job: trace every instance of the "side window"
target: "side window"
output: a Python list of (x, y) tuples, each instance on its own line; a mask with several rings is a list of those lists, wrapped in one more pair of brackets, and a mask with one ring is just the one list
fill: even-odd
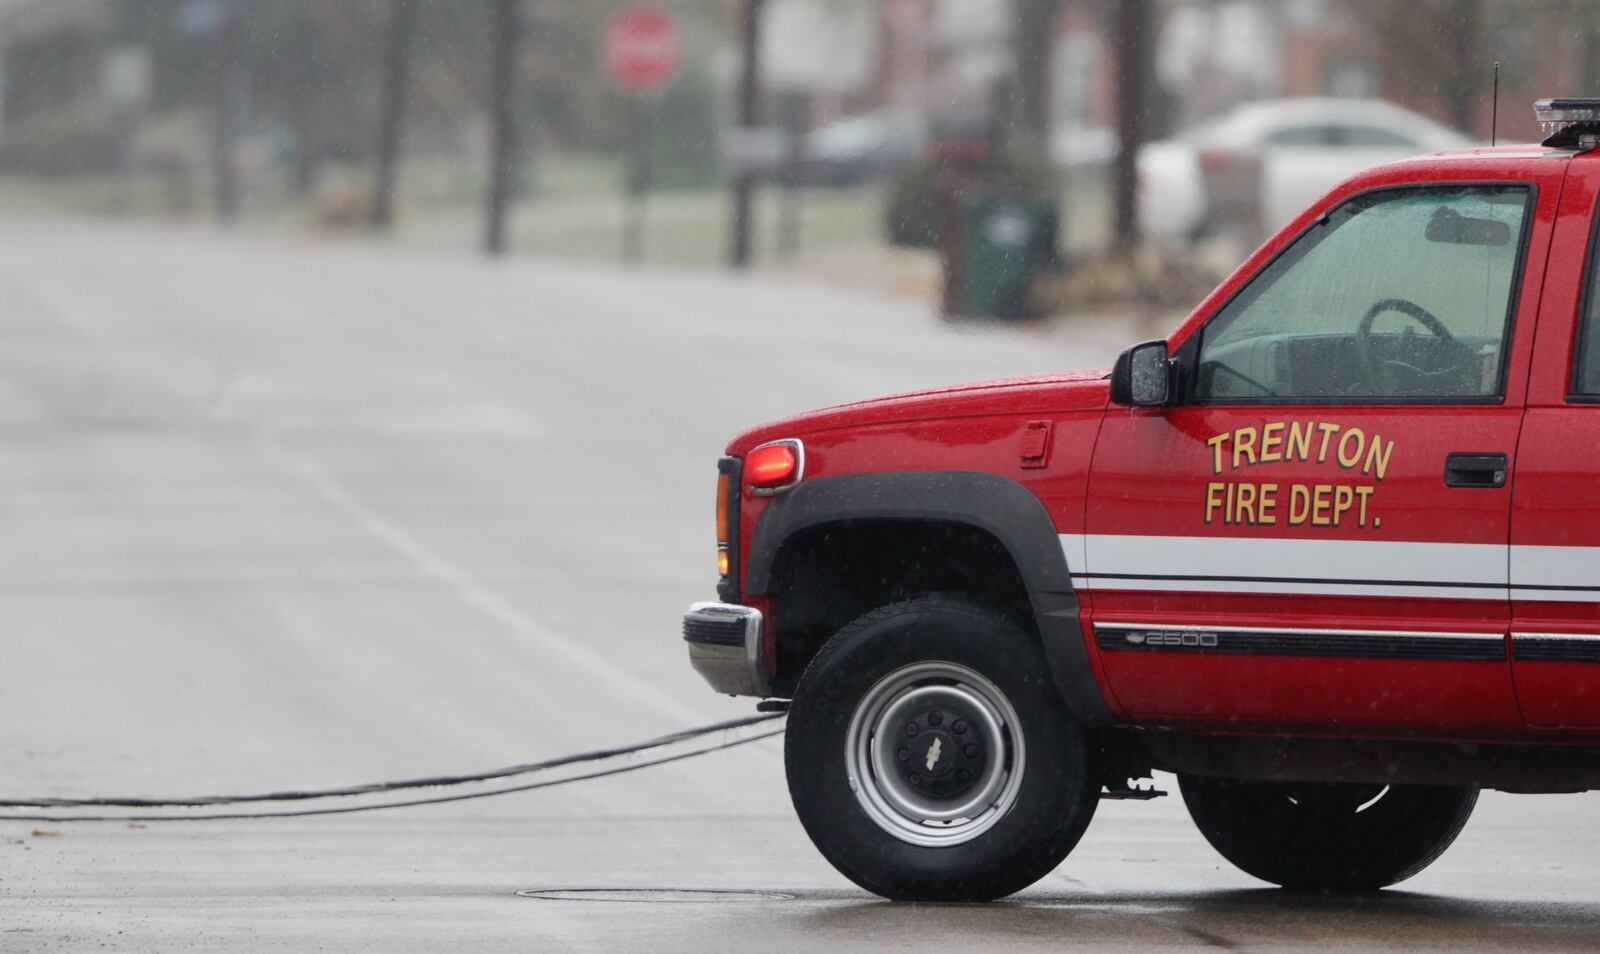
[(1376, 126), (1356, 125), (1334, 126), (1334, 143), (1340, 146), (1369, 148), (1378, 147), (1417, 150), (1421, 149), (1420, 144), (1403, 134)]
[(1600, 398), (1600, 277), (1596, 274), (1600, 265), (1600, 231), (1596, 231), (1591, 238), (1585, 290), (1573, 380), (1572, 394)]
[(1201, 401), (1344, 400), (1394, 401), (1488, 398), (1501, 394), (1503, 367), (1532, 192), (1524, 185), (1385, 189), (1356, 197), (1332, 211), (1264, 269), (1201, 330), (1194, 397)]
[(1326, 126), (1291, 126), (1274, 130), (1266, 135), (1265, 140), (1266, 145), (1278, 147), (1292, 147), (1325, 146), (1330, 144), (1331, 133)]

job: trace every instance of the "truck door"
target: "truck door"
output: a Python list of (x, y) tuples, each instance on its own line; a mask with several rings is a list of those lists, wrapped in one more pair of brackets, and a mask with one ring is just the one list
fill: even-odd
[(1600, 160), (1587, 154), (1570, 163), (1547, 277), (1513, 497), (1511, 568), (1513, 667), (1518, 698), (1528, 722), (1540, 727), (1600, 727), (1600, 273), (1594, 219), (1600, 180)]
[(1520, 726), (1507, 657), (1510, 488), (1549, 223), (1560, 174), (1542, 190), (1535, 181), (1394, 187), (1354, 194), (1311, 225), (1177, 345), (1177, 399), (1165, 408), (1110, 408), (1093, 456), (1084, 535), (1063, 540), (1088, 608), (1086, 629), (1105, 681), (1126, 716), (1154, 722), (1260, 727), (1339, 724), (1425, 732), (1428, 726)]

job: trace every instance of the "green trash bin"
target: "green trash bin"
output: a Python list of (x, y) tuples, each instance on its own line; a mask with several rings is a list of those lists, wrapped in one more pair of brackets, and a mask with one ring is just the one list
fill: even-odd
[(967, 188), (957, 196), (954, 235), (947, 237), (946, 254), (947, 281), (952, 283), (946, 298), (948, 310), (957, 318), (1019, 318), (1027, 315), (1028, 293), (1038, 275), (1058, 261), (1059, 209), (1054, 199), (1013, 195)]

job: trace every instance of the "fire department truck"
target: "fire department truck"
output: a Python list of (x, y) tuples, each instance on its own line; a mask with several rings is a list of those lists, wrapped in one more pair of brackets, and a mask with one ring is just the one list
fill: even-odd
[(1363, 891), (1394, 884), (1426, 867), (1457, 838), (1481, 789), (1552, 794), (1600, 789), (1600, 100), (1541, 100), (1536, 107), (1551, 136), (1540, 144), (1436, 154), (1377, 167), (1344, 183), (1253, 254), (1166, 339), (1131, 347), (1111, 369), (958, 386), (834, 407), (766, 424), (734, 438), (718, 466), (718, 602), (694, 604), (683, 621), (691, 662), (716, 690), (788, 708), (785, 767), (797, 816), (823, 856), (861, 887), (896, 900), (988, 900), (1018, 891), (1053, 870), (1079, 841), (1101, 798), (1156, 795), (1138, 780), (1171, 771), (1199, 831), (1245, 873), (1288, 888)]

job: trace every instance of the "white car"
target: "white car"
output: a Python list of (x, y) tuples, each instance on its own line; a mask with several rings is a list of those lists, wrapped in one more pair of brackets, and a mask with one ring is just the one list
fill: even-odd
[[(1276, 230), (1338, 183), (1365, 168), (1418, 154), (1470, 147), (1476, 142), (1470, 137), (1385, 100), (1341, 98), (1287, 98), (1248, 103), (1215, 120), (1195, 126), (1173, 138), (1146, 144), (1138, 156), (1140, 220), (1145, 236), (1162, 240), (1186, 240), (1220, 223), (1244, 227), (1252, 240)], [(1109, 165), (1116, 151), (1116, 135), (1105, 130), (1077, 129), (1058, 133), (1053, 150), (1056, 160), (1074, 172)]]

